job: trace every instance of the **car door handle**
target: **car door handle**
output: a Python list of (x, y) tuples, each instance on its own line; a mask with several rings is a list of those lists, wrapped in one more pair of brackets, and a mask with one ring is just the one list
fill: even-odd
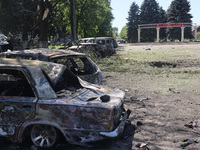
[(29, 105), (23, 105), (23, 109), (27, 111), (30, 111), (32, 107)]

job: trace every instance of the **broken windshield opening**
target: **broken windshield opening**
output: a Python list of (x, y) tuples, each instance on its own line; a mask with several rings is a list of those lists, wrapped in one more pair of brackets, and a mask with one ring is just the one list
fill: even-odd
[(76, 75), (83, 75), (92, 74), (96, 72), (96, 70), (91, 64), (86, 57), (69, 57), (71, 58), (67, 57), (56, 57), (58, 58), (51, 59), (51, 63), (52, 62), (60, 64), (67, 66), (67, 68), (71, 71)]

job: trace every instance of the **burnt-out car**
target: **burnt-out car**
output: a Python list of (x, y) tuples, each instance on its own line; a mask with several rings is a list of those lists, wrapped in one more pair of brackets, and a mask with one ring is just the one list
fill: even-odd
[(111, 88), (100, 85), (92, 84), (82, 80), (71, 72), (66, 66), (54, 63), (35, 60), (13, 59), (0, 58), (0, 136), (5, 137), (14, 142), (19, 143), (30, 137), (32, 142), (38, 147), (47, 148), (52, 147), (56, 142), (59, 137), (65, 139), (68, 143), (80, 145), (93, 145), (92, 143), (104, 140), (108, 138), (112, 138), (119, 137), (123, 132), (126, 120), (130, 114), (129, 110), (125, 111), (123, 107), (124, 97), (124, 92), (116, 88)]
[(3, 52), (9, 49), (12, 50), (13, 48), (12, 44), (8, 42), (10, 41), (8, 39), (4, 34), (0, 34), (0, 52)]
[(98, 56), (104, 57), (109, 56), (115, 53), (114, 40), (114, 38), (110, 37), (95, 37), (97, 38), (92, 37), (90, 38), (84, 38), (79, 41), (78, 46), (76, 45), (69, 48), (70, 49), (76, 51), (76, 50), (79, 51), (83, 52), (92, 51)]
[(72, 51), (68, 50), (57, 50), (41, 48), (39, 49), (34, 49), (18, 51), (9, 51), (1, 53), (0, 52), (0, 57), (11, 58), (18, 58), (27, 59), (44, 61), (48, 62), (52, 62), (62, 64), (68, 67), (74, 74), (91, 83), (100, 84), (102, 84), (103, 75), (99, 67), (85, 54)]

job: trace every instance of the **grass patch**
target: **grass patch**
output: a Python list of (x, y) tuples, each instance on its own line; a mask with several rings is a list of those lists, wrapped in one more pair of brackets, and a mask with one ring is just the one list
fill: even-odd
[(98, 65), (101, 69), (102, 68), (103, 71), (120, 72), (122, 73), (125, 72), (129, 71), (128, 68), (130, 67), (127, 67), (127, 64), (130, 64), (129, 60), (124, 59), (122, 58), (118, 55), (115, 55), (108, 58), (98, 59), (95, 60), (95, 61)]
[(199, 54), (198, 51), (193, 51), (177, 49), (172, 49), (168, 50), (152, 50), (148, 51), (144, 50), (123, 50), (117, 51), (117, 55), (108, 58), (100, 59), (95, 60), (95, 61), (102, 71), (111, 72), (125, 73), (129, 72), (141, 74), (157, 75), (162, 74), (188, 74), (192, 75), (199, 74), (200, 72), (200, 60), (196, 58)]

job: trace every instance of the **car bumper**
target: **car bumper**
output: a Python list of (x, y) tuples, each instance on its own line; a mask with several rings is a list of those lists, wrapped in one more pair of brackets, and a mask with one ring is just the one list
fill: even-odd
[(123, 119), (122, 120), (118, 126), (114, 131), (110, 132), (100, 132), (99, 134), (106, 137), (111, 138), (115, 138), (121, 136), (124, 130), (124, 125), (125, 127), (126, 120), (129, 116), (131, 112), (129, 109), (125, 112)]

